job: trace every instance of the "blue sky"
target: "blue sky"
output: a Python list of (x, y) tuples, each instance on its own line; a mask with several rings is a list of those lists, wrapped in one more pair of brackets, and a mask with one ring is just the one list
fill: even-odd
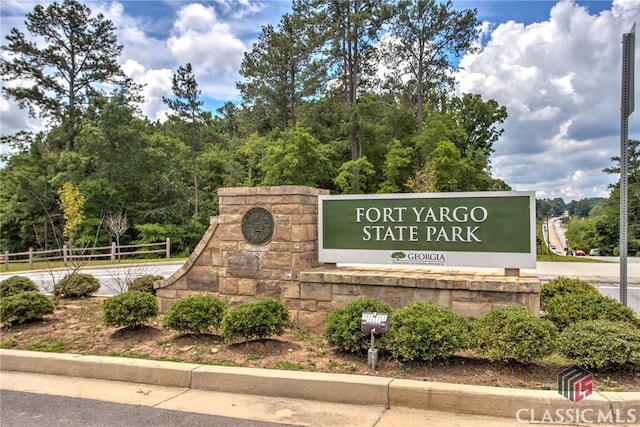
[[(636, 0), (592, 1), (521, 1), (507, 0), (475, 1), (453, 1), (456, 9), (476, 8), (482, 25), (479, 53), (460, 58), (458, 77), (460, 93), (478, 93), (507, 107), (509, 117), (505, 123), (505, 132), (495, 146), (491, 169), (495, 177), (502, 178), (516, 190), (535, 190), (538, 198), (562, 197), (567, 202), (587, 197), (607, 197), (609, 184), (617, 180), (616, 176), (606, 175), (601, 169), (611, 166), (610, 157), (619, 155), (620, 133), (620, 71), (622, 34), (629, 31), (634, 22), (640, 22), (640, 2)], [(240, 78), (238, 71), (244, 52), (250, 50), (263, 25), (276, 25), (283, 13), (289, 12), (291, 2), (282, 0), (148, 1), (86, 0), (86, 4), (95, 12), (101, 12), (117, 25), (118, 41), (125, 46), (120, 61), (126, 73), (145, 86), (143, 113), (153, 120), (165, 118), (166, 109), (161, 97), (171, 95), (171, 76), (180, 65), (190, 62), (207, 105), (212, 111), (226, 101), (239, 102), (236, 83)], [(26, 113), (6, 99), (0, 99), (0, 131), (4, 136), (25, 129), (37, 129), (41, 124), (28, 118)], [(24, 17), (38, 2), (27, 0), (3, 0), (0, 4), (0, 30), (4, 37), (13, 26), (24, 30)], [(640, 112), (630, 116), (630, 138), (640, 139)], [(640, 69), (640, 41), (636, 41), (636, 72)]]

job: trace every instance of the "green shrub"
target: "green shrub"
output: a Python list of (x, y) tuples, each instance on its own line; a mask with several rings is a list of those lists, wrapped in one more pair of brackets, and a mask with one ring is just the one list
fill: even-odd
[(6, 325), (20, 324), (28, 322), (42, 319), (44, 315), (54, 313), (55, 304), (46, 296), (34, 291), (27, 291), (0, 299), (0, 321)]
[(473, 323), (473, 333), (477, 348), (491, 361), (497, 361), (527, 363), (531, 363), (553, 353), (557, 336), (557, 330), (553, 323), (548, 320), (541, 319), (527, 311), (523, 306), (514, 306), (500, 307), (490, 311)]
[(389, 332), (386, 337), (386, 346), (397, 359), (407, 361), (419, 361), (430, 362), (436, 359), (445, 358), (468, 346), (470, 338), (470, 321), (466, 318), (452, 312), (431, 302), (423, 301), (414, 301), (403, 308), (397, 310), (392, 314)]
[(0, 298), (15, 295), (24, 292), (30, 291), (39, 292), (39, 288), (34, 281), (27, 277), (19, 276), (12, 276), (0, 282)]
[(550, 320), (561, 330), (575, 323), (586, 320), (599, 320), (624, 321), (639, 326), (640, 322), (634, 311), (630, 307), (622, 305), (616, 300), (612, 298), (600, 295), (584, 294), (569, 294), (562, 296), (558, 296), (551, 299), (547, 303), (545, 318)]
[[(381, 301), (374, 299), (365, 297), (361, 297), (350, 302), (343, 307), (332, 311), (327, 318), (324, 331), (324, 335), (330, 345), (334, 346), (340, 351), (357, 354), (360, 353), (366, 353), (370, 345), (370, 334), (363, 333), (361, 329), (362, 317), (362, 312), (392, 313), (391, 307), (387, 304)], [(385, 336), (375, 342), (380, 343), (380, 347), (384, 349), (384, 344)]]
[(165, 277), (161, 275), (156, 275), (146, 274), (138, 277), (132, 280), (127, 283), (127, 291), (139, 291), (152, 293), (155, 296), (156, 292), (153, 286), (154, 281), (161, 280)]
[(86, 297), (98, 291), (100, 287), (100, 281), (91, 274), (88, 274), (75, 272), (66, 275), (62, 278), (54, 285), (53, 292), (54, 297), (59, 297), (63, 298), (67, 297), (72, 298)]
[(135, 291), (128, 291), (105, 300), (103, 304), (104, 325), (109, 326), (131, 328), (135, 328), (141, 326), (158, 315), (158, 306), (155, 296), (147, 292)]
[(213, 328), (218, 328), (220, 325), (227, 306), (226, 302), (220, 300), (210, 295), (194, 295), (174, 302), (166, 312), (163, 322), (163, 326), (176, 331), (182, 334), (204, 334), (208, 332)]
[(226, 341), (231, 341), (241, 338), (246, 341), (267, 339), (266, 338), (282, 335), (286, 329), (291, 326), (289, 313), (285, 305), (281, 302), (272, 298), (267, 297), (241, 304), (226, 311), (221, 322), (221, 333)]
[(558, 341), (558, 349), (562, 354), (588, 369), (603, 369), (617, 367), (640, 368), (640, 329), (626, 323), (607, 320), (588, 320), (577, 323), (566, 328), (560, 335)]
[(554, 297), (559, 296), (582, 294), (594, 295), (596, 296), (600, 295), (598, 288), (591, 283), (580, 279), (564, 277), (557, 277), (542, 285), (541, 289), (540, 298), (541, 309), (545, 310), (548, 302)]

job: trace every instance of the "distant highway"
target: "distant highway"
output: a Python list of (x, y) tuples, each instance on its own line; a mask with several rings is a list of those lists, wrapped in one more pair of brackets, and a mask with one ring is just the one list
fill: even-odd
[[(564, 230), (561, 226), (561, 217), (554, 217), (543, 223), (543, 235), (546, 243), (552, 252), (562, 256), (566, 255), (563, 249), (567, 246), (566, 243), (566, 239), (564, 235)], [(549, 230), (546, 229), (548, 225)]]

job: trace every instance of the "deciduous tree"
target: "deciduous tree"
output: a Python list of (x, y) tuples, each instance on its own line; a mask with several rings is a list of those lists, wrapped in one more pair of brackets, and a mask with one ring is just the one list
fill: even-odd
[(84, 207), (85, 199), (80, 192), (78, 188), (69, 182), (65, 182), (58, 191), (60, 208), (62, 210), (64, 222), (63, 231), (63, 235), (70, 246), (73, 246), (76, 232), (80, 226), (84, 219)]

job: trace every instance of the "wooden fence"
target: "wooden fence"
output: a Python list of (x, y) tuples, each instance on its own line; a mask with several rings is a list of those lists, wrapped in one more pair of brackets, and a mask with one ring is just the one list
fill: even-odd
[(31, 248), (25, 252), (12, 253), (6, 252), (0, 256), (1, 261), (3, 262), (5, 271), (9, 271), (9, 263), (29, 263), (29, 269), (33, 269), (34, 262), (57, 262), (61, 261), (65, 266), (72, 261), (99, 260), (108, 260), (114, 262), (125, 257), (140, 257), (152, 254), (163, 254), (165, 259), (170, 259), (170, 240), (168, 237), (164, 242), (134, 245), (117, 245), (113, 242), (111, 246), (84, 248), (71, 248), (65, 245), (60, 249), (56, 249), (39, 251), (35, 251)]

